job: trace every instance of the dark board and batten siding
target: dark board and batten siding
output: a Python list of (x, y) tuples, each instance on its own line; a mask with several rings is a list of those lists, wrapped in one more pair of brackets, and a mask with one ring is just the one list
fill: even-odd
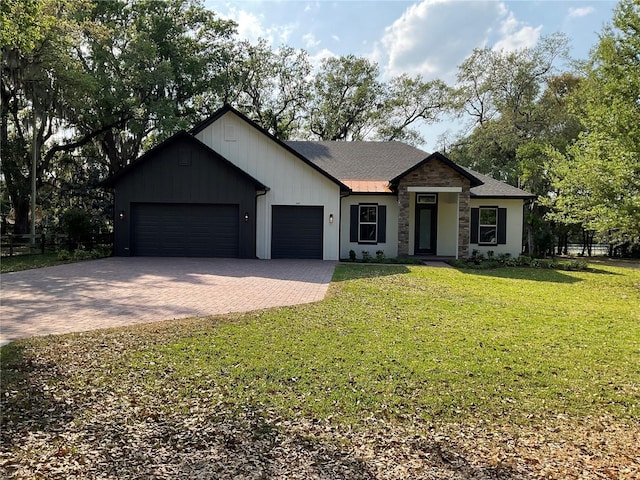
[[(194, 138), (182, 135), (151, 152), (149, 156), (114, 182), (115, 198), (115, 255), (225, 256), (245, 258), (255, 258), (255, 228), (256, 182)], [(152, 236), (158, 234), (156, 246)], [(120, 212), (124, 213), (124, 218), (120, 219)], [(236, 236), (232, 242), (229, 235)], [(245, 212), (249, 218), (245, 222)]]
[(324, 208), (320, 206), (295, 206), (283, 205), (272, 207), (272, 241), (271, 258), (276, 259), (292, 258), (297, 259), (323, 259), (323, 228)]

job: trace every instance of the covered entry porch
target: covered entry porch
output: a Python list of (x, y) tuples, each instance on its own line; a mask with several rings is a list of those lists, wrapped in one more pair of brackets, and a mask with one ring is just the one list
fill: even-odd
[(478, 179), (439, 153), (435, 153), (389, 182), (398, 195), (399, 216), (398, 227), (398, 255), (436, 257), (467, 258), (469, 253), (470, 229), (470, 188), (483, 183)]
[(459, 252), (460, 194), (463, 192), (461, 187), (415, 187), (408, 187), (409, 210), (408, 237), (408, 255), (424, 257), (439, 257), (458, 258)]

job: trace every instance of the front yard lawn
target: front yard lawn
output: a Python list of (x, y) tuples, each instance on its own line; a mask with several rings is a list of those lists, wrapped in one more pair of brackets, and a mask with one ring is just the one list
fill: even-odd
[(29, 254), (10, 256), (3, 256), (0, 260), (0, 273), (6, 273), (30, 269), (59, 265), (69, 262), (59, 260), (57, 253), (47, 253), (43, 254)]
[(640, 463), (640, 270), (599, 265), (588, 271), (572, 272), (513, 268), (479, 271), (413, 266), (338, 265), (328, 297), (321, 303), (234, 315), (164, 322), (127, 328), (20, 341), (2, 348), (2, 452), (0, 472), (20, 478), (475, 478), (639, 478)]

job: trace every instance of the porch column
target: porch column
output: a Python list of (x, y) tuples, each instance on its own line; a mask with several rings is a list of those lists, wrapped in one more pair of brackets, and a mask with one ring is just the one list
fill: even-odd
[(470, 190), (468, 186), (464, 186), (462, 191), (458, 197), (458, 257), (463, 259), (468, 258), (469, 254), (470, 230)]
[(410, 196), (406, 185), (400, 185), (398, 192), (399, 211), (398, 224), (398, 256), (409, 256), (409, 230), (410, 214), (409, 216), (410, 206), (409, 202)]

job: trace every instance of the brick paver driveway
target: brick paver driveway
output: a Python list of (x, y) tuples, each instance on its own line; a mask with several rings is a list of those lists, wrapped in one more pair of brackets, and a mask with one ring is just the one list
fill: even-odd
[(316, 260), (257, 260), (162, 258), (113, 258), (105, 259), (5, 274), (1, 275), (0, 343), (30, 336), (73, 332), (185, 317), (235, 312), (318, 301), (324, 298), (336, 263)]

